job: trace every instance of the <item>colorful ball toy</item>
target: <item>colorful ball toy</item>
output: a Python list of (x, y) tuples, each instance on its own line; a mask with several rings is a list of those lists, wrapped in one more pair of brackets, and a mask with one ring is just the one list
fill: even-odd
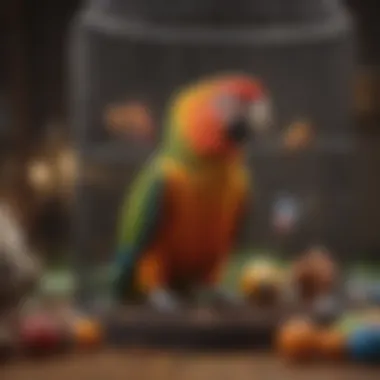
[(57, 351), (63, 342), (63, 333), (59, 324), (54, 321), (50, 316), (42, 314), (37, 314), (26, 317), (21, 325), (20, 336), (21, 344), (24, 350), (31, 354), (48, 354)]
[(363, 317), (360, 313), (354, 312), (346, 312), (342, 317), (336, 324), (336, 328), (347, 337), (353, 332), (359, 328), (363, 323)]
[(376, 363), (380, 363), (380, 326), (376, 325), (372, 325), (368, 324), (370, 325), (365, 325), (358, 328), (351, 333), (348, 339), (348, 350), (350, 357), (354, 360), (359, 362)]
[(60, 319), (61, 325), (66, 333), (68, 343), (76, 348), (86, 348), (86, 349), (98, 347), (102, 340), (103, 335), (101, 326), (99, 322), (75, 310), (68, 305), (60, 310), (58, 317)]
[(77, 346), (81, 348), (95, 348), (99, 346), (102, 340), (102, 330), (100, 324), (93, 320), (82, 317), (74, 321), (73, 324), (74, 339)]
[(242, 292), (249, 301), (262, 305), (267, 304), (272, 304), (276, 302), (280, 299), (283, 290), (284, 280), (283, 272), (277, 263), (267, 260), (253, 260), (245, 265), (242, 271), (240, 283)]
[(317, 332), (314, 325), (309, 320), (301, 318), (296, 318), (285, 323), (279, 330), (276, 343), (279, 354), (287, 360), (298, 362), (311, 360), (315, 356), (317, 348)]
[(331, 258), (327, 250), (323, 248), (316, 247), (309, 250), (296, 261), (293, 266), (291, 275), (293, 283), (302, 299), (310, 301), (320, 296), (330, 294), (334, 287), (337, 279), (338, 273), (337, 268), (334, 262)]
[(346, 355), (347, 351), (347, 341), (346, 336), (343, 332), (338, 329), (334, 327), (330, 327), (319, 330), (316, 335), (317, 339), (317, 347), (318, 353), (321, 358), (334, 361), (343, 359)]

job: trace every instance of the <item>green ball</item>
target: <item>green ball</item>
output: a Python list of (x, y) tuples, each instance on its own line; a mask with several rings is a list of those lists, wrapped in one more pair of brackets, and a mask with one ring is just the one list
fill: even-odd
[(337, 327), (339, 331), (346, 335), (347, 335), (351, 334), (354, 330), (363, 325), (363, 319), (361, 315), (354, 313), (356, 314), (350, 314), (343, 316), (339, 322), (337, 323)]

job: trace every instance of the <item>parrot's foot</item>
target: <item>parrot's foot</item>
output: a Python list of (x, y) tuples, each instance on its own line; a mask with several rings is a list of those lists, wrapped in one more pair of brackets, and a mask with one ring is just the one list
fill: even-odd
[(238, 294), (235, 293), (231, 291), (229, 291), (225, 289), (215, 288), (216, 289), (211, 289), (207, 291), (211, 304), (218, 307), (239, 307), (244, 305), (244, 298)]
[(158, 311), (168, 313), (174, 312), (180, 310), (183, 306), (178, 297), (175, 296), (171, 291), (164, 289), (157, 289), (149, 294), (148, 299), (148, 304)]

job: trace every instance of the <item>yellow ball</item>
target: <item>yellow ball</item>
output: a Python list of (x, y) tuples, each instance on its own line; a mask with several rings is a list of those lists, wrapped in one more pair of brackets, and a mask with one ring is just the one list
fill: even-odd
[(272, 301), (278, 298), (282, 288), (283, 282), (283, 274), (280, 268), (273, 263), (262, 261), (252, 262), (245, 265), (242, 271), (240, 282), (240, 287), (243, 294), (248, 298), (254, 301)]

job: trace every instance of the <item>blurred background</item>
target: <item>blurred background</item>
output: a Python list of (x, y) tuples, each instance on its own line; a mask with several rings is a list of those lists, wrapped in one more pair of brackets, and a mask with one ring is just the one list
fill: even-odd
[[(272, 96), (276, 115), (276, 132), (269, 141), (261, 141), (249, 147), (248, 163), (255, 173), (255, 205), (241, 245), (251, 249), (274, 252), (287, 259), (313, 244), (325, 244), (339, 261), (377, 261), (380, 253), (380, 78), (379, 9), (377, 0), (183, 0), (61, 0), (14, 0), (0, 2), (0, 199), (9, 206), (22, 225), (31, 246), (51, 269), (80, 270), (83, 288), (95, 293), (101, 291), (93, 280), (94, 269), (109, 264), (121, 197), (144, 160), (159, 144), (162, 113), (171, 93), (183, 85), (216, 72), (241, 71), (256, 75), (267, 85)], [(128, 357), (123, 353), (104, 355), (100, 358), (88, 358), (81, 373), (83, 379), (98, 377), (104, 361), (104, 374), (115, 378), (136, 368), (136, 378), (209, 378), (213, 368), (223, 379), (250, 376), (263, 368), (269, 376), (287, 372), (269, 359), (229, 355), (203, 359), (202, 355), (147, 355), (138, 351)], [(47, 366), (35, 365), (39, 377), (78, 374), (78, 362), (60, 359)], [(30, 370), (16, 366), (6, 379), (30, 378)], [(312, 379), (330, 375), (329, 371), (313, 367)], [(236, 282), (240, 270), (238, 264), (231, 269), (230, 282)], [(130, 133), (129, 129), (148, 130), (155, 125), (150, 135)], [(350, 366), (341, 372), (341, 378), (354, 375)], [(288, 377), (303, 378), (288, 370)]]
[[(295, 0), (280, 12), (274, 10), (276, 2), (252, 2), (251, 11), (226, 11), (226, 2), (220, 2), (218, 12), (212, 1), (200, 6), (177, 8), (172, 4), (154, 6), (148, 2), (92, 1), (13, 0), (1, 3), (0, 119), (1, 169), (0, 194), (14, 209), (25, 227), (32, 243), (51, 265), (64, 265), (73, 243), (85, 263), (93, 257), (105, 257), (111, 251), (117, 204), (124, 187), (153, 146), (143, 142), (136, 149), (136, 143), (102, 134), (99, 124), (110, 123), (103, 112), (107, 105), (118, 105), (120, 114), (126, 101), (148, 104), (157, 121), (170, 93), (181, 84), (215, 71), (236, 70), (250, 71), (264, 78), (273, 94), (281, 125), (286, 126), (298, 122), (314, 125), (319, 137), (314, 151), (296, 156), (286, 156), (273, 144), (259, 148), (252, 161), (257, 168), (257, 183), (263, 197), (256, 214), (262, 225), (254, 229), (255, 240), (259, 246), (274, 248), (284, 247), (289, 251), (302, 249), (309, 242), (328, 244), (343, 257), (375, 257), (380, 250), (378, 227), (380, 208), (380, 140), (379, 135), (380, 78), (378, 69), (380, 60), (378, 11), (375, 0), (348, 0), (340, 7), (339, 2), (305, 2), (303, 10)], [(272, 206), (280, 204), (294, 216), (310, 201), (323, 212), (318, 218), (313, 210), (299, 222), (300, 226), (290, 238), (278, 238), (270, 227)], [(249, 26), (261, 31), (254, 37), (244, 32)], [(274, 41), (273, 31), (281, 30), (282, 40)], [(231, 37), (228, 32), (232, 27), (241, 31)], [(152, 32), (142, 20), (148, 20), (152, 25)], [(73, 241), (70, 230), (73, 225), (76, 232)]]

